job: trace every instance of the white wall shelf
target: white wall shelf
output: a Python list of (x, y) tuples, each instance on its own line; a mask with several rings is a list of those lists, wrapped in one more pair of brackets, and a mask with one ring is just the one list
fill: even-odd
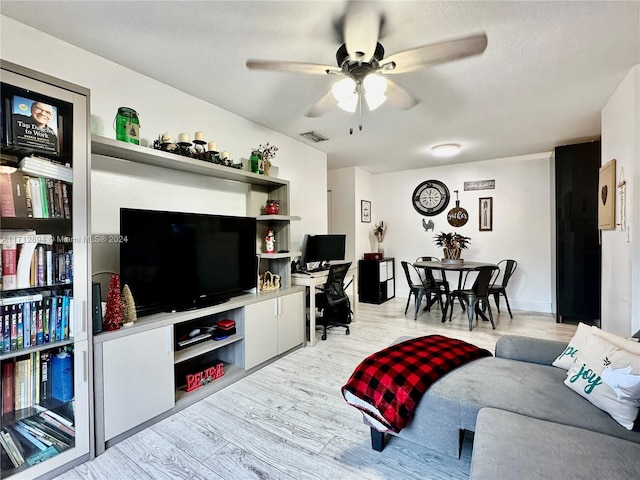
[(287, 180), (257, 174), (247, 171), (219, 165), (200, 160), (120, 141), (92, 134), (91, 141), (91, 149), (92, 153), (126, 160), (138, 163), (214, 177), (227, 180), (250, 184), (268, 186), (278, 186), (290, 184)]

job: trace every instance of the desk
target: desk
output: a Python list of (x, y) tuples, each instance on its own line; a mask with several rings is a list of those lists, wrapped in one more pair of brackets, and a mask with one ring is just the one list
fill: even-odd
[[(296, 285), (307, 286), (310, 299), (310, 310), (309, 317), (310, 325), (309, 346), (315, 346), (316, 315), (315, 292), (315, 287), (320, 286), (325, 284), (328, 276), (329, 270), (314, 272), (309, 274), (305, 273), (293, 273), (291, 276), (291, 284)], [(352, 279), (351, 285), (353, 290), (351, 305), (353, 312), (353, 319), (355, 319), (357, 312), (358, 285), (357, 272), (357, 267), (353, 263), (347, 272), (345, 282), (348, 277)]]
[[(446, 271), (459, 271), (458, 285), (457, 290), (462, 290), (462, 273), (466, 271), (470, 271), (483, 266), (497, 266), (496, 264), (490, 263), (466, 261), (458, 263), (454, 263), (435, 261), (419, 261), (414, 263), (415, 267), (429, 269), (436, 269), (441, 271), (443, 280), (446, 280)], [(449, 298), (443, 313), (442, 322), (445, 321), (449, 303), (451, 304), (451, 308), (453, 308), (453, 299)]]

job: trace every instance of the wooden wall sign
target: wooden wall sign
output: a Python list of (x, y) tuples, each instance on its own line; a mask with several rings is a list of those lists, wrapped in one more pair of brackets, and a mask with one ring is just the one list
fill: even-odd
[(615, 221), (615, 208), (616, 186), (615, 182), (616, 160), (613, 159), (599, 169), (598, 207), (598, 228), (602, 230), (612, 230), (616, 228)]
[(458, 190), (455, 190), (456, 196), (456, 207), (450, 210), (447, 215), (447, 219), (449, 224), (455, 227), (460, 227), (464, 225), (468, 222), (469, 215), (466, 209), (459, 206), (460, 202), (458, 199)]

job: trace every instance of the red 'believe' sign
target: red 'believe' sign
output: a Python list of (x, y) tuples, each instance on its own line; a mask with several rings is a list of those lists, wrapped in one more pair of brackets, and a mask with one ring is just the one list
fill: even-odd
[(190, 374), (186, 375), (186, 392), (189, 392), (198, 388), (224, 375), (223, 363), (220, 363), (195, 374)]

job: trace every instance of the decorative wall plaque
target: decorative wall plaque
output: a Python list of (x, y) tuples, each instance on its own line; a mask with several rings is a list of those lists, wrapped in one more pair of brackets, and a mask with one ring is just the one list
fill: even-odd
[(460, 227), (464, 225), (468, 222), (469, 215), (466, 209), (460, 207), (460, 202), (458, 199), (458, 190), (455, 190), (456, 198), (456, 206), (448, 212), (447, 217), (449, 224), (455, 227)]

